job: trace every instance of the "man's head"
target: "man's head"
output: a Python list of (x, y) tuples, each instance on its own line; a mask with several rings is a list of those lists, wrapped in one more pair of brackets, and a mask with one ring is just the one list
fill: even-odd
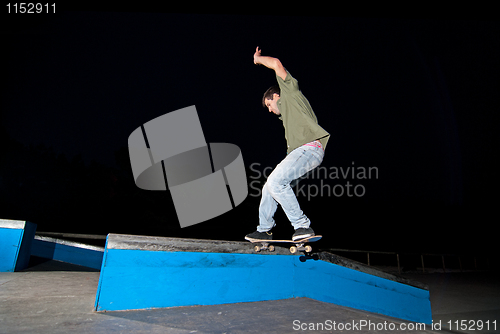
[(262, 100), (262, 105), (270, 111), (268, 112), (272, 112), (277, 115), (281, 115), (277, 105), (277, 101), (279, 100), (280, 96), (280, 90), (279, 86), (272, 86), (265, 92), (263, 97)]

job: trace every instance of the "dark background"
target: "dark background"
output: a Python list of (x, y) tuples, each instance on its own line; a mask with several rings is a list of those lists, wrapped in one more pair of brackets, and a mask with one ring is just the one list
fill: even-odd
[[(465, 252), (495, 251), (497, 211), (500, 24), (486, 7), (474, 12), (466, 8), (454, 14), (436, 14), (423, 10), (411, 14), (380, 11), (315, 11), (285, 15), (233, 13), (172, 13), (156, 8), (56, 8), (57, 14), (10, 14), (2, 13), (2, 80), (0, 126), (0, 218), (33, 221), (41, 231), (99, 234), (116, 233), (240, 240), (257, 226), (259, 198), (253, 188), (245, 202), (230, 212), (206, 222), (181, 229), (169, 193), (144, 191), (135, 186), (128, 156), (127, 139), (133, 130), (157, 116), (195, 104), (207, 142), (229, 142), (240, 146), (250, 182), (256, 179), (255, 168), (273, 167), (285, 157), (286, 145), (282, 123), (259, 104), (264, 91), (276, 82), (273, 71), (253, 64), (253, 53), (259, 45), (264, 55), (277, 57), (297, 80), (322, 125), (331, 135), (322, 167), (378, 167), (378, 177), (370, 180), (346, 179), (303, 180), (304, 185), (364, 185), (364, 197), (328, 195), (298, 198), (316, 233), (323, 234), (322, 247), (382, 250)], [(293, 232), (283, 213), (278, 208), (276, 237), (288, 238)]]

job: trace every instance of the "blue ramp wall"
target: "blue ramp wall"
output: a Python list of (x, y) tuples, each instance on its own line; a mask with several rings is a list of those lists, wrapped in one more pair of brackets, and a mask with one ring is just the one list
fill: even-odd
[(28, 266), (31, 250), (32, 241), (36, 230), (36, 224), (27, 221), (7, 220), (0, 220), (0, 272), (12, 272), (24, 269)]
[[(277, 247), (274, 253), (253, 253), (251, 244), (247, 243), (114, 235), (108, 235), (95, 302), (95, 311), (115, 311), (199, 305), (207, 305), (284, 299), (298, 297), (306, 297), (417, 322), (432, 323), (429, 294), (427, 289), (413, 286), (319, 259), (315, 260), (289, 254), (288, 250)], [(381, 272), (381, 276), (392, 276)]]
[(297, 268), (295, 272), (296, 290), (296, 295), (307, 297), (321, 301), (368, 311), (417, 322), (432, 323), (430, 295), (428, 290), (419, 288), (391, 280), (323, 261), (307, 261), (303, 263), (296, 261)]
[(286, 261), (278, 256), (270, 257), (264, 262), (262, 256), (242, 254), (223, 254), (188, 252), (159, 252), (128, 250), (107, 250), (101, 272), (98, 296), (96, 306), (97, 311), (106, 311), (157, 308), (178, 306), (207, 305), (293, 298), (293, 278), (283, 274), (293, 270), (293, 263), (289, 257)]
[(47, 237), (35, 236), (32, 246), (31, 255), (48, 259), (55, 260), (91, 268), (96, 269), (101, 269), (103, 255), (104, 253), (104, 248), (84, 244), (70, 241)]

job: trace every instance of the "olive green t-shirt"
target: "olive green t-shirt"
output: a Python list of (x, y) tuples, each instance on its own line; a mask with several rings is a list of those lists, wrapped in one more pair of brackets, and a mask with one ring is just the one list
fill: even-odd
[(277, 103), (278, 108), (281, 114), (280, 118), (283, 122), (285, 130), (285, 136), (288, 146), (287, 155), (295, 149), (305, 144), (319, 139), (324, 149), (326, 147), (330, 134), (319, 125), (315, 114), (312, 109), (308, 101), (299, 89), (297, 80), (287, 71), (287, 75), (284, 81), (280, 76), (276, 76), (280, 89), (280, 98)]

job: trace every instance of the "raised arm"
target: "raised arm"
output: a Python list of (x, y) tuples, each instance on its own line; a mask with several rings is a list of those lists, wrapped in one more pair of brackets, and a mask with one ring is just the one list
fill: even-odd
[(254, 63), (257, 64), (261, 64), (269, 68), (274, 70), (278, 76), (285, 80), (287, 73), (285, 69), (281, 63), (279, 59), (273, 57), (263, 56), (261, 55), (261, 51), (258, 46), (255, 53), (254, 54)]

